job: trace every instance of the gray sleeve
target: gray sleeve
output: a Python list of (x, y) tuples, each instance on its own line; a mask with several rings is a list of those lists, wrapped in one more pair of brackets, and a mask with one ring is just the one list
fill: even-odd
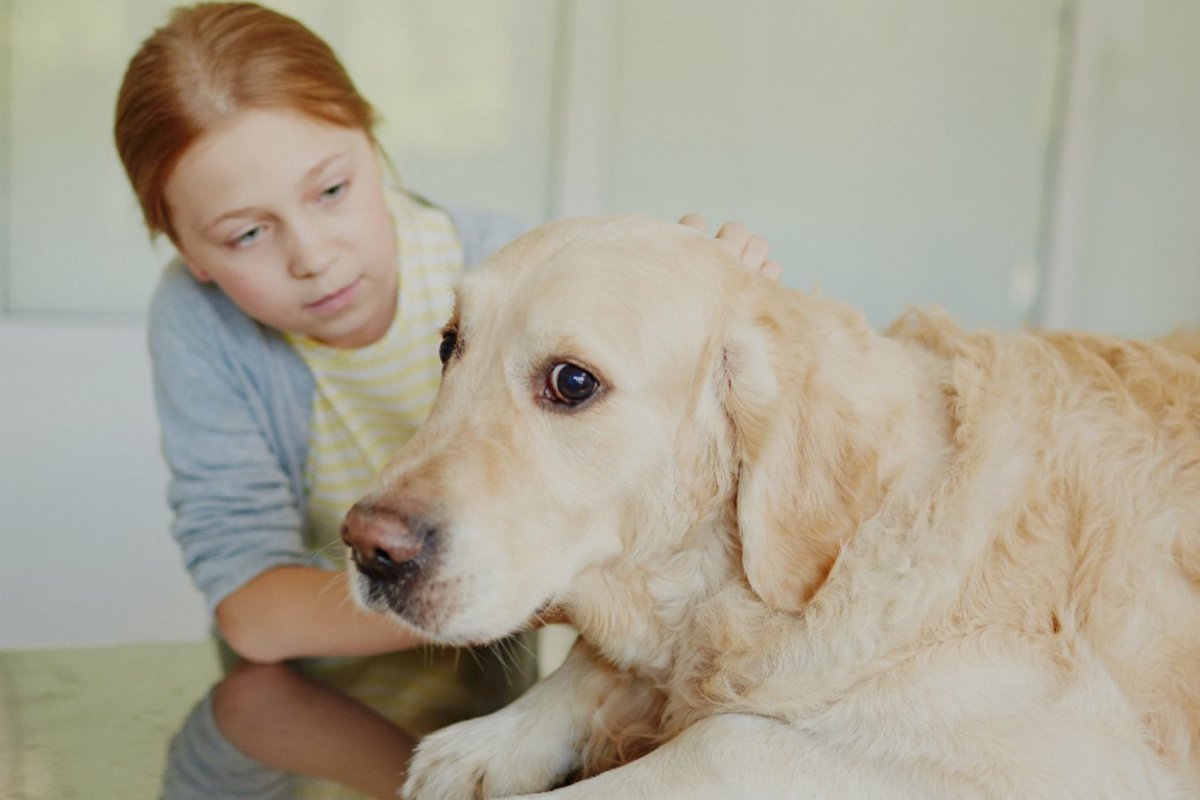
[(446, 210), (456, 228), (463, 250), (465, 264), (467, 268), (475, 267), (497, 250), (529, 230), (529, 226), (514, 217), (494, 212), (450, 207)]
[[(149, 345), (163, 452), (170, 471), (168, 498), (173, 514), (172, 532), (181, 547), (186, 568), (212, 611), (224, 597), (269, 567), (304, 563), (301, 502), (279, 456), (278, 434), (272, 437), (271, 405), (255, 392), (255, 366), (239, 363), (236, 335), (205, 295), (205, 289), (177, 269), (163, 277), (152, 303), (149, 324)], [(248, 319), (243, 335), (254, 335), (256, 328)]]

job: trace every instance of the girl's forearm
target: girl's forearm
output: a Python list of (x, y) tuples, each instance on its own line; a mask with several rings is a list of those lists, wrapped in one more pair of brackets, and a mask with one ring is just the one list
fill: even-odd
[(258, 663), (274, 663), (298, 657), (343, 656), (362, 656), (405, 649), (424, 643), (418, 634), (390, 616), (363, 611), (352, 598), (345, 573), (310, 567), (282, 566), (264, 572), (225, 598), (218, 606), (216, 614), (219, 629), (230, 646), (246, 660)]

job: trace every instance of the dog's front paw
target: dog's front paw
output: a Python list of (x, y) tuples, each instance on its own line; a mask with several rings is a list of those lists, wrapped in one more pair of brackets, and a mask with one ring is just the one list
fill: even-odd
[(401, 796), (407, 800), (473, 800), (479, 798), (500, 798), (548, 790), (562, 781), (576, 766), (577, 758), (573, 748), (559, 736), (549, 736), (537, 730), (537, 725), (509, 708), (484, 717), (459, 723), (428, 736), (418, 744)]

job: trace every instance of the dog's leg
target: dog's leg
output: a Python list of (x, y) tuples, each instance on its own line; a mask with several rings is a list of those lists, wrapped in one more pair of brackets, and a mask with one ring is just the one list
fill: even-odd
[(1101, 664), (1078, 663), (1074, 681), (1066, 682), (1016, 658), (1005, 660), (996, 646), (978, 654), (978, 662), (964, 661), (964, 645), (945, 646), (946, 668), (927, 658), (917, 672), (898, 682), (894, 676), (865, 684), (852, 696), (794, 724), (763, 716), (727, 713), (701, 720), (641, 759), (536, 798), (543, 800), (718, 800), (814, 800), (940, 798), (1003, 800), (1014, 797), (1044, 800), (1180, 800), (1199, 796), (1166, 771), (1141, 735), (1138, 722)]
[(602, 662), (589, 645), (580, 640), (559, 668), (505, 708), (490, 715), (452, 725), (423, 739), (418, 746), (401, 796), (410, 800), (458, 800), (462, 798), (497, 797), (548, 790), (584, 767), (584, 751), (590, 751), (587, 760), (613, 758), (614, 746), (608, 739), (625, 731), (604, 731), (604, 708), (618, 708), (622, 719), (609, 721), (623, 728), (639, 702), (644, 708), (648, 690), (631, 675)]
[[(885, 775), (868, 764), (853, 763), (843, 752), (819, 745), (812, 736), (776, 720), (749, 715), (727, 714), (703, 719), (643, 758), (586, 780), (535, 797), (541, 800), (720, 800), (842, 800), (849, 798), (871, 798), (875, 800), (911, 800), (968, 795), (939, 794), (928, 786), (918, 787), (900, 772)], [(531, 796), (509, 800), (533, 800)]]

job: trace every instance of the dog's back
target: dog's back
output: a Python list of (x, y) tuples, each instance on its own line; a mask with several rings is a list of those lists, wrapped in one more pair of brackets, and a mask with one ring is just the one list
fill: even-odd
[[(999, 525), (984, 567), (972, 576), (947, 626), (965, 632), (985, 621), (1057, 645), (1048, 655), (1065, 675), (1098, 661), (1143, 722), (1162, 758), (1200, 781), (1200, 684), (1195, 677), (1200, 667), (1200, 360), (1200, 335), (1179, 332), (1155, 344), (1080, 333), (968, 334), (942, 319), (913, 314), (894, 326), (890, 335), (931, 350), (946, 360), (948, 400), (987, 396), (989, 413), (1017, 420), (1036, 456), (1023, 504), (1009, 524)], [(975, 418), (969, 424), (988, 425), (990, 420)]]

